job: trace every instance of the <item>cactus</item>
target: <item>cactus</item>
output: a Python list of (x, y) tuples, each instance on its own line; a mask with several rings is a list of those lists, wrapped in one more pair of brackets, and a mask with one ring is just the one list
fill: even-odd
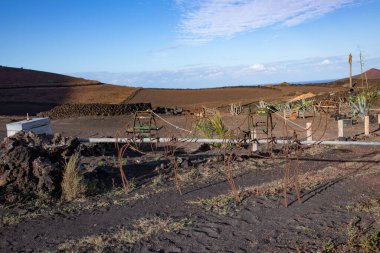
[(239, 104), (230, 104), (230, 111), (231, 115), (236, 116), (234, 115), (238, 115), (242, 113), (243, 108), (241, 104), (242, 103), (237, 103)]

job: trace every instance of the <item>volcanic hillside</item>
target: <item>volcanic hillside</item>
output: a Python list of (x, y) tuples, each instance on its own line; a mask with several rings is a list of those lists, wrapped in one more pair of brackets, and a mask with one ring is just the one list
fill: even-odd
[[(380, 70), (375, 68), (372, 68), (367, 71), (363, 73), (365, 77), (366, 74), (366, 78), (369, 80), (375, 80), (380, 79)], [(360, 74), (358, 75), (353, 76), (353, 79), (361, 79), (362, 75)]]
[[(182, 107), (186, 109), (198, 108), (202, 106), (211, 107), (223, 107), (233, 103), (250, 104), (261, 100), (270, 101), (287, 101), (306, 94), (318, 96), (334, 92), (346, 90), (348, 86), (348, 79), (346, 78), (329, 83), (296, 85), (285, 83), (274, 85), (229, 87), (205, 89), (147, 89), (105, 84), (96, 81), (45, 72), (16, 68), (0, 67), (0, 115), (35, 113), (48, 110), (57, 105), (66, 104), (88, 104), (92, 103), (109, 104), (132, 103), (151, 103), (153, 107)], [(366, 72), (369, 85), (380, 87), (380, 69), (371, 69)], [(357, 75), (353, 79), (360, 80), (361, 76)]]
[(93, 81), (69, 76), (39, 71), (29, 70), (20, 68), (0, 67), (0, 115), (25, 114), (27, 112), (33, 114), (42, 111), (48, 110), (57, 105), (68, 103), (81, 103), (85, 104), (92, 103), (116, 104), (121, 103), (131, 96), (136, 89), (131, 87), (103, 84), (97, 81)]
[(177, 106), (189, 109), (203, 106), (212, 107), (220, 107), (227, 106), (232, 103), (238, 103), (247, 104), (257, 102), (261, 100), (267, 101), (287, 101), (302, 94), (311, 93), (317, 95), (323, 95), (332, 92), (343, 90), (342, 86), (324, 84), (314, 85), (294, 85), (288, 84), (286, 85), (247, 86), (203, 89), (142, 89), (135, 93), (128, 102), (133, 103), (151, 103), (153, 107), (162, 106), (168, 107)]
[[(248, 104), (262, 100), (267, 101), (288, 101), (300, 97), (305, 94), (318, 96), (339, 91), (348, 90), (349, 83), (348, 78), (339, 80), (328, 83), (318, 84), (312, 84), (294, 85), (285, 83), (274, 85), (230, 87), (206, 89), (141, 89), (132, 96), (129, 102), (134, 103), (151, 103), (153, 107), (160, 106), (178, 106), (187, 108), (191, 108), (203, 106), (212, 107), (218, 107), (227, 106), (232, 103), (237, 103)], [(369, 86), (379, 88), (380, 86), (380, 70), (373, 68), (363, 73), (367, 76)], [(361, 75), (357, 75), (353, 77), (358, 84), (361, 78)]]
[(95, 85), (100, 83), (97, 81), (93, 81), (69, 76), (46, 72), (40, 71), (31, 70), (20, 68), (4, 67), (0, 67), (0, 89), (9, 88), (21, 88), (44, 87), (51, 87), (55, 86), (57, 87), (68, 86), (72, 86)]
[[(363, 83), (363, 87), (366, 87), (366, 80), (367, 80), (369, 88), (373, 88), (378, 89), (380, 88), (380, 70), (375, 68), (372, 68), (360, 74), (359, 74), (352, 76), (353, 81), (354, 85), (355, 83), (357, 84), (353, 86), (356, 88), (361, 88), (362, 86), (362, 81)], [(347, 78), (342, 79), (332, 82), (332, 84), (334, 84), (338, 86), (342, 86), (348, 88), (349, 86), (349, 77), (345, 77)]]

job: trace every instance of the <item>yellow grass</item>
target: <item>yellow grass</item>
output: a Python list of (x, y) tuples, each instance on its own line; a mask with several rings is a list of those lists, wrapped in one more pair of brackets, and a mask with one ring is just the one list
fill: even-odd
[(81, 181), (82, 177), (79, 172), (80, 161), (79, 160), (79, 155), (80, 154), (76, 153), (70, 157), (69, 161), (66, 165), (64, 170), (63, 179), (61, 184), (62, 190), (62, 198), (68, 201), (71, 201), (80, 197), (85, 192), (85, 188)]

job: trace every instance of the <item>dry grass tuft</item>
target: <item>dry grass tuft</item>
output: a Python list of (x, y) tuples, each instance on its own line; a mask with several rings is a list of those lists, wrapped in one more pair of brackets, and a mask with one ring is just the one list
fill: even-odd
[[(307, 190), (313, 189), (318, 186), (332, 181), (344, 176), (348, 176), (354, 170), (347, 168), (342, 169), (337, 167), (330, 166), (320, 170), (307, 172), (299, 176), (299, 182), (302, 189)], [(283, 192), (284, 188), (284, 184), (282, 179), (279, 179), (254, 186), (246, 187), (237, 192), (241, 201), (251, 195), (265, 196), (268, 197), (275, 196)], [(227, 214), (230, 208), (231, 203), (235, 202), (233, 194), (224, 194), (215, 197), (204, 199), (198, 200), (200, 201), (190, 202), (192, 204), (197, 204), (205, 207), (206, 210), (210, 210), (215, 212), (219, 214)], [(345, 163), (352, 167), (357, 168), (357, 166), (352, 166), (353, 165), (359, 165), (356, 163)], [(363, 171), (356, 173), (355, 176), (359, 176), (362, 175)]]
[(195, 204), (204, 207), (207, 211), (211, 211), (216, 213), (220, 215), (228, 215), (231, 210), (233, 206), (242, 201), (248, 197), (247, 193), (243, 191), (238, 191), (239, 197), (239, 201), (237, 201), (235, 194), (232, 193), (228, 194), (224, 194), (209, 198), (200, 199), (196, 201), (190, 201), (187, 203), (191, 204)]
[(360, 226), (361, 221), (360, 217), (354, 217), (349, 223), (347, 227), (347, 241), (343, 243), (335, 243), (331, 240), (322, 246), (323, 247), (319, 250), (315, 253), (325, 253), (352, 252), (375, 253), (380, 252), (380, 230), (370, 232)]
[(148, 198), (151, 194), (148, 193), (144, 194), (135, 193), (134, 195), (127, 198), (113, 199), (107, 199), (114, 194), (115, 196), (119, 195), (124, 194), (124, 189), (121, 188), (115, 192), (108, 193), (108, 195), (104, 195), (106, 199), (95, 201), (93, 200), (89, 202), (76, 202), (66, 203), (65, 205), (53, 207), (45, 208), (38, 208), (33, 211), (29, 211), (25, 214), (13, 213), (6, 214), (2, 217), (0, 227), (1, 224), (6, 225), (16, 225), (25, 221), (33, 220), (42, 217), (54, 216), (57, 212), (64, 213), (71, 213), (81, 211), (92, 211), (96, 209), (107, 207), (112, 205), (117, 206), (123, 206), (134, 201)]
[(80, 160), (79, 155), (80, 154), (76, 153), (70, 157), (69, 161), (66, 165), (64, 170), (63, 179), (61, 184), (62, 192), (62, 197), (64, 200), (71, 201), (80, 197), (84, 194), (85, 190), (85, 186), (82, 183), (82, 177), (79, 171), (80, 167)]
[[(311, 189), (321, 184), (351, 173), (351, 170), (345, 170), (335, 167), (327, 167), (321, 170), (308, 172), (299, 176), (299, 183), (303, 189)], [(243, 190), (245, 191), (262, 196), (270, 196), (278, 194), (282, 192), (284, 187), (282, 178), (281, 180), (277, 180), (261, 184), (262, 185), (248, 187)]]
[(175, 232), (180, 230), (190, 223), (187, 219), (176, 221), (170, 218), (164, 219), (157, 217), (152, 219), (142, 218), (136, 221), (132, 230), (123, 227), (110, 233), (89, 236), (76, 240), (71, 240), (59, 245), (59, 250), (74, 252), (82, 251), (95, 252), (104, 252), (108, 248), (117, 251), (118, 247), (122, 247), (125, 251), (125, 244), (134, 244), (142, 240), (146, 240), (153, 236), (164, 232), (168, 233), (171, 232)]
[(220, 195), (215, 197), (209, 198), (200, 199), (199, 201), (190, 202), (190, 203), (199, 205), (204, 206), (206, 210), (211, 211), (212, 211), (219, 214), (220, 215), (227, 215), (229, 211), (230, 204), (231, 204), (235, 201), (235, 197), (231, 194), (226, 194), (228, 195)]
[(375, 218), (379, 220), (380, 220), (380, 195), (372, 197), (366, 196), (362, 196), (362, 199), (357, 203), (351, 205), (347, 205), (347, 209), (352, 210), (359, 212), (366, 212), (370, 214)]

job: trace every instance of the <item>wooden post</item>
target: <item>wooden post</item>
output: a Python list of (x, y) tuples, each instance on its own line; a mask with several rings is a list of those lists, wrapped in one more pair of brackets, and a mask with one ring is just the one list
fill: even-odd
[(378, 127), (380, 130), (380, 114), (378, 114)]
[(369, 130), (369, 116), (365, 116), (364, 122), (365, 128), (365, 135), (369, 135), (370, 131)]
[(252, 150), (250, 151), (255, 152), (258, 150), (258, 143), (256, 142), (257, 138), (256, 128), (255, 130), (255, 128), (250, 130), (250, 135), (252, 146)]
[(350, 52), (349, 57), (350, 71), (350, 72), (349, 87), (352, 88), (352, 55)]
[(306, 125), (307, 132), (306, 133), (307, 137), (307, 141), (312, 141), (313, 137), (312, 139), (312, 124), (311, 122), (307, 122)]
[(338, 137), (344, 137), (343, 121), (344, 120), (338, 120)]

